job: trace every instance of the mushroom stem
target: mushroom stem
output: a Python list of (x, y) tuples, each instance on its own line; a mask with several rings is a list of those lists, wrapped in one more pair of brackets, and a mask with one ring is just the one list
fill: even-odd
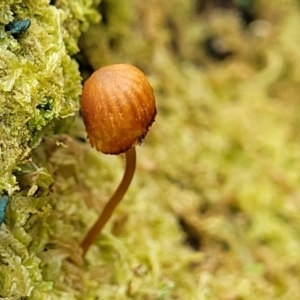
[(115, 192), (105, 206), (97, 221), (87, 234), (81, 244), (81, 248), (83, 249), (83, 256), (85, 255), (90, 246), (96, 239), (99, 234), (111, 216), (116, 207), (122, 199), (128, 188), (132, 180), (135, 171), (136, 161), (136, 154), (135, 147), (133, 147), (126, 152), (125, 151), (126, 162), (125, 171), (121, 182)]

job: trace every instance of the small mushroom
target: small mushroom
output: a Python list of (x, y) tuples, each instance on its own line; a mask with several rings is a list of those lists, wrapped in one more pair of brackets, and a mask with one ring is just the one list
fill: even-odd
[(116, 64), (97, 69), (84, 84), (81, 99), (81, 112), (91, 146), (106, 154), (118, 154), (125, 153), (126, 161), (126, 165), (123, 179), (115, 192), (105, 206), (97, 221), (87, 234), (81, 244), (84, 256), (85, 254), (111, 216), (114, 210), (126, 192), (134, 175), (136, 162), (136, 156), (135, 145), (141, 144), (154, 120), (156, 115), (155, 97), (152, 89), (144, 73), (134, 66), (127, 64)]

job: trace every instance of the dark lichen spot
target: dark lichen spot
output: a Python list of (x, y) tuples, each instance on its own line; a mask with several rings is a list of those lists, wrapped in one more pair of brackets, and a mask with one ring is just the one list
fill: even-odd
[(25, 19), (23, 20), (19, 20), (13, 21), (8, 24), (5, 26), (5, 30), (6, 32), (10, 32), (12, 35), (16, 35), (21, 33), (25, 31), (29, 28), (31, 24), (31, 20), (29, 19)]
[(7, 195), (4, 195), (0, 197), (0, 225), (1, 225), (4, 219), (6, 210), (8, 203), (9, 199)]

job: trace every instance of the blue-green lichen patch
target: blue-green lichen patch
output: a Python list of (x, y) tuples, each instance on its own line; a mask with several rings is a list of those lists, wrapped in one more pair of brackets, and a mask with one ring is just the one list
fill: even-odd
[(29, 19), (25, 19), (23, 20), (18, 20), (10, 22), (10, 23), (5, 26), (5, 30), (13, 35), (17, 35), (27, 30), (29, 27), (31, 23), (31, 20)]
[(7, 195), (4, 195), (0, 196), (0, 227), (4, 219), (8, 203), (9, 199)]

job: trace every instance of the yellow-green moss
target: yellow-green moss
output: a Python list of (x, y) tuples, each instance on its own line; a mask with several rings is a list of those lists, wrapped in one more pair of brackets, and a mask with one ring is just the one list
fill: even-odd
[[(298, 32), (300, 16), (299, 3), (293, 0), (276, 2), (261, 0), (253, 2), (251, 11), (257, 19), (246, 26), (237, 10), (212, 7), (208, 1), (149, 1), (133, 0), (129, 2), (103, 0), (100, 5), (101, 23), (90, 28), (81, 41), (82, 51), (94, 69), (111, 62), (131, 62), (146, 71), (157, 95), (158, 116), (142, 147), (138, 148), (138, 167), (132, 186), (111, 220), (88, 253), (85, 260), (81, 260), (79, 244), (121, 177), (123, 162), (120, 157), (106, 156), (89, 148), (81, 119), (78, 115), (68, 134), (45, 138), (31, 154), (32, 161), (24, 162), (16, 174), (21, 190), (11, 196), (5, 220), (0, 232), (0, 296), (6, 299), (17, 299), (27, 296), (31, 299), (181, 299), (222, 299), (226, 300), (241, 299), (296, 299), (300, 298), (299, 277), (300, 254), (299, 189), (300, 146), (298, 109), (300, 65)], [(216, 59), (203, 48), (207, 37), (217, 37), (230, 54), (225, 60)], [(64, 30), (69, 26), (63, 25), (62, 39), (70, 55), (77, 51), (77, 25), (67, 34)], [(68, 85), (67, 89), (75, 100), (77, 91)], [(56, 1), (64, 12), (68, 2)], [(66, 18), (72, 24), (78, 24), (69, 13)], [(30, 35), (31, 28), (21, 36), (20, 41)], [(40, 125), (42, 136), (48, 123)], [(32, 141), (24, 139), (26, 147)], [(248, 5), (252, 1), (238, 1)], [(67, 71), (63, 76), (74, 76)], [(76, 40), (68, 40), (75, 34)]]
[[(79, 72), (77, 63), (69, 56), (78, 51), (77, 42), (80, 32), (87, 27), (88, 21), (98, 18), (96, 12), (92, 10), (92, 0), (84, 4), (76, 1), (63, 2), (55, 1), (55, 5), (50, 5), (48, 1), (0, 1), (1, 14), (0, 33), (1, 37), (0, 52), (0, 105), (1, 109), (0, 116), (1, 123), (0, 134), (1, 163), (0, 178), (0, 192), (4, 190), (10, 194), (17, 189), (15, 178), (12, 174), (16, 167), (30, 155), (31, 147), (37, 145), (45, 133), (53, 131), (53, 126), (61, 119), (74, 115), (74, 111), (78, 110), (78, 99), (81, 89)], [(14, 35), (5, 27), (9, 23), (30, 18), (31, 26), (23, 32)]]
[[(18, 299), (29, 296), (33, 299), (46, 299), (48, 291), (52, 289), (53, 283), (43, 279), (41, 261), (37, 256), (44, 248), (49, 239), (49, 226), (47, 222), (51, 209), (48, 196), (50, 186), (54, 181), (48, 170), (30, 162), (32, 149), (37, 146), (45, 135), (52, 134), (58, 128), (61, 121), (75, 114), (78, 109), (78, 100), (81, 90), (81, 78), (76, 61), (70, 56), (78, 51), (77, 43), (80, 33), (87, 28), (89, 22), (95, 22), (99, 20), (99, 15), (94, 9), (98, 1), (55, 1), (51, 4), (47, 1), (2, 1), (0, 3), (0, 159), (1, 163), (0, 174), (0, 194), (9, 194), (9, 203), (5, 220), (5, 224), (0, 232), (1, 239), (0, 248), (0, 299)], [(30, 27), (18, 33), (11, 31), (8, 24), (30, 19)]]
[[(205, 13), (197, 15), (196, 1), (153, 1), (146, 4), (134, 0), (134, 9), (124, 24), (129, 30), (119, 38), (122, 46), (110, 51), (109, 41), (100, 35), (99, 51), (105, 54), (101, 57), (96, 55), (97, 49), (90, 47), (90, 41), (96, 40), (99, 31), (110, 32), (112, 25), (109, 20), (99, 28), (93, 28), (84, 38), (84, 48), (92, 64), (97, 67), (107, 63), (106, 59), (116, 62), (123, 61), (135, 63), (149, 73), (157, 95), (159, 110), (158, 117), (142, 149), (137, 151), (140, 156), (140, 176), (135, 179), (140, 190), (135, 192), (130, 204), (125, 199), (119, 211), (129, 211), (128, 230), (125, 236), (114, 242), (120, 247), (127, 243), (132, 255), (142, 248), (147, 258), (153, 257), (151, 246), (147, 247), (145, 241), (165, 252), (155, 256), (155, 263), (159, 268), (157, 284), (149, 284), (146, 276), (139, 279), (122, 277), (128, 258), (121, 257), (112, 276), (102, 280), (107, 284), (99, 290), (98, 296), (107, 299), (287, 299), (300, 296), (300, 290), (297, 284), (299, 277), (299, 242), (297, 238), (300, 230), (298, 219), (299, 211), (299, 127), (299, 42), (296, 31), (299, 25), (300, 9), (297, 1), (281, 1), (275, 4), (269, 1), (255, 1), (252, 8), (257, 20), (246, 26), (236, 10), (207, 9)], [(203, 45), (207, 37), (218, 37), (233, 54), (223, 61), (215, 60), (204, 51)], [(187, 241), (198, 250), (194, 254), (178, 244), (182, 237), (181, 226), (185, 232)], [(113, 251), (105, 247), (107, 240), (104, 235), (99, 241), (99, 256)], [(164, 298), (158, 292), (164, 279), (171, 283)], [(91, 269), (98, 253), (96, 248), (88, 258)], [(129, 295), (126, 288), (133, 286), (134, 293)], [(144, 285), (145, 281), (154, 288), (148, 290)], [(156, 237), (154, 241), (144, 231)], [(182, 272), (176, 272), (177, 266)]]

